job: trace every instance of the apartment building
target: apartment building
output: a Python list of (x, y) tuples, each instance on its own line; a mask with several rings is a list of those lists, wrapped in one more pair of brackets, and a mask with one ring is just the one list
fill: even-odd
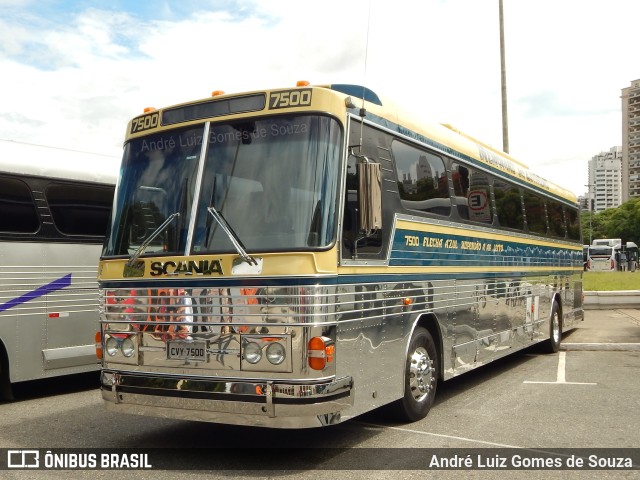
[(612, 148), (607, 152), (602, 152), (595, 156), (589, 161), (588, 170), (589, 185), (588, 196), (591, 200), (594, 214), (609, 208), (615, 208), (621, 205), (622, 201), (622, 147), (617, 146)]
[(622, 203), (632, 198), (640, 197), (640, 79), (631, 82), (631, 86), (622, 89), (622, 175)]

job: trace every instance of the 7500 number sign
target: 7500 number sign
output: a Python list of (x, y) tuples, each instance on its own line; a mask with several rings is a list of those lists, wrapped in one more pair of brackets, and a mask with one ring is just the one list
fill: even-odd
[(290, 90), (273, 92), (270, 93), (269, 102), (269, 109), (275, 109), (292, 107), (307, 106), (311, 105), (312, 93), (312, 89), (298, 89), (294, 90)]
[(149, 114), (138, 117), (133, 119), (131, 123), (131, 127), (130, 132), (132, 134), (136, 133), (157, 127), (159, 124), (159, 112), (154, 112)]

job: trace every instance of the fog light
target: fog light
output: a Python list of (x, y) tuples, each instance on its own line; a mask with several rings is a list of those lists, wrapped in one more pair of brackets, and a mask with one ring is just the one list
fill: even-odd
[(250, 342), (245, 345), (243, 351), (245, 360), (252, 364), (256, 364), (261, 360), (262, 356), (262, 351), (259, 345), (254, 342)]
[(128, 358), (134, 355), (135, 349), (134, 343), (131, 337), (127, 337), (127, 338), (123, 340), (120, 348), (124, 356)]
[(107, 354), (112, 357), (116, 355), (118, 351), (118, 342), (115, 338), (111, 337), (109, 337), (106, 341), (105, 345)]
[(269, 362), (274, 365), (279, 365), (284, 361), (286, 354), (284, 346), (281, 343), (275, 342), (269, 345), (266, 350), (266, 356)]

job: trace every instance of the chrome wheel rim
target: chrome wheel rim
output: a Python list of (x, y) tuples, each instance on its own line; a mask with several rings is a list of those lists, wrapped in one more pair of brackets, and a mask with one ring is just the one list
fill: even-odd
[(419, 402), (424, 400), (429, 394), (432, 389), (435, 380), (434, 375), (433, 362), (429, 357), (427, 350), (423, 347), (419, 347), (411, 354), (409, 369), (409, 386), (413, 399)]
[(557, 344), (560, 340), (560, 327), (559, 316), (555, 311), (552, 317), (552, 333), (553, 341)]

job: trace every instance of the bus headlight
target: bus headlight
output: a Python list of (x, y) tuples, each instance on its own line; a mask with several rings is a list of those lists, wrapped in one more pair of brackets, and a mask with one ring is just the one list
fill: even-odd
[(241, 335), (241, 359), (240, 366), (242, 371), (259, 372), (271, 372), (288, 373), (292, 372), (292, 334), (271, 334), (267, 335), (251, 334)]
[(244, 345), (244, 357), (246, 361), (252, 364), (256, 364), (261, 360), (262, 356), (262, 351), (259, 345), (255, 342), (251, 342)]
[(130, 338), (132, 337), (126, 337), (122, 342), (121, 346), (120, 346), (122, 353), (125, 357), (129, 358), (134, 355), (135, 351), (134, 341)]
[(279, 365), (285, 360), (286, 352), (284, 347), (281, 343), (275, 342), (269, 345), (266, 350), (266, 356), (269, 362), (274, 365)]
[(116, 355), (118, 351), (118, 341), (113, 337), (109, 337), (106, 341), (105, 348), (108, 355), (112, 357)]

